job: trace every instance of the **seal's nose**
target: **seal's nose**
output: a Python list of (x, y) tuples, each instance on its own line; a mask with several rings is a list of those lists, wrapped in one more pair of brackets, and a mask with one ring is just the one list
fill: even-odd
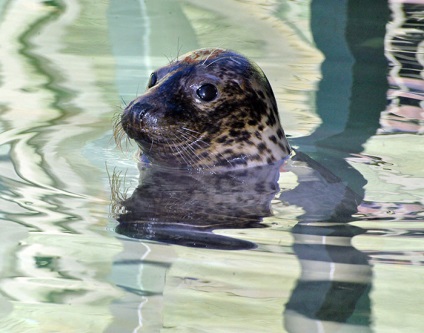
[(130, 138), (134, 139), (137, 135), (138, 130), (141, 128), (142, 119), (146, 112), (147, 112), (147, 108), (140, 103), (133, 101), (125, 108), (121, 116), (121, 121), (122, 127), (125, 132)]
[(131, 117), (133, 122), (138, 123), (140, 123), (145, 115), (151, 108), (150, 104), (138, 102), (134, 102), (129, 105), (128, 106), (124, 111), (124, 115), (127, 114)]

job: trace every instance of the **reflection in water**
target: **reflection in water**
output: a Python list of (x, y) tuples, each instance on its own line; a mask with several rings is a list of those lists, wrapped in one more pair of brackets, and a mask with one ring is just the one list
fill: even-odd
[(245, 249), (255, 247), (251, 243), (213, 234), (212, 229), (260, 227), (261, 218), (271, 215), (270, 203), (278, 191), (277, 181), (281, 162), (272, 165), (247, 169), (207, 174), (195, 172), (191, 173), (185, 170), (167, 169), (154, 166), (143, 167), (141, 171), (140, 184), (130, 198), (121, 203), (126, 212), (118, 217), (119, 225), (116, 232), (135, 238), (163, 241), (169, 243), (197, 247), (225, 249)]
[[(123, 201), (121, 211), (117, 218), (119, 224), (115, 230), (119, 233), (137, 239), (152, 240), (193, 247), (226, 250), (252, 249), (258, 245), (247, 241), (216, 235), (212, 230), (227, 228), (258, 228), (263, 218), (271, 215), (271, 201), (277, 196), (286, 206), (294, 205), (304, 210), (299, 223), (292, 231), (295, 238), (294, 252), (302, 265), (302, 274), (285, 311), (285, 324), (288, 329), (295, 324), (310, 325), (302, 316), (317, 320), (341, 323), (351, 321), (367, 326), (370, 311), (368, 293), (371, 280), (371, 271), (365, 255), (351, 246), (350, 239), (363, 230), (359, 228), (346, 226), (361, 199), (345, 186), (341, 180), (304, 154), (298, 153), (290, 160), (273, 165), (213, 174), (193, 173), (182, 170), (165, 169), (153, 166), (142, 166), (140, 184), (128, 199)], [(294, 175), (298, 184), (293, 188), (285, 188), (285, 179)], [(309, 222), (324, 222), (315, 227)], [(339, 307), (343, 298), (345, 306)], [(159, 297), (156, 292), (152, 297)]]
[[(272, 216), (271, 202), (279, 191), (278, 198), (286, 205), (292, 205), (301, 208), (304, 213), (298, 217), (300, 223), (315, 222), (333, 222), (342, 223), (352, 220), (352, 214), (357, 213), (357, 205), (362, 199), (343, 184), (341, 180), (304, 154), (298, 153), (289, 160), (265, 166), (211, 174), (164, 168), (155, 166), (143, 166), (141, 170), (140, 184), (129, 198), (117, 204), (116, 211), (125, 211), (118, 218), (117, 232), (134, 238), (163, 241), (180, 245), (223, 249), (226, 245), (218, 243), (214, 245), (206, 243), (213, 241), (211, 231), (215, 229), (264, 227), (260, 223), (264, 217)], [(291, 175), (295, 176), (298, 185), (293, 188), (285, 188), (284, 181)], [(194, 239), (195, 235), (206, 239)], [(195, 231), (208, 231), (203, 234)], [(123, 195), (115, 194), (119, 198)], [(282, 187), (280, 192), (279, 183)]]
[(388, 92), (388, 99), (390, 102), (381, 118), (381, 128), (379, 133), (383, 134), (402, 133), (411, 133), (424, 134), (423, 122), (424, 116), (424, 83), (423, 78), (424, 60), (422, 56), (424, 35), (423, 4), (405, 1), (404, 3), (390, 0), (392, 12), (394, 17), (388, 26), (388, 31), (386, 35), (386, 56), (390, 63), (390, 72), (388, 78), (390, 89)]
[[(348, 164), (346, 158), (363, 150), (362, 144), (377, 132), (381, 111), (385, 106), (386, 81), (385, 76), (387, 65), (383, 51), (383, 38), (389, 15), (386, 1), (341, 1), (336, 4), (332, 1), (314, 0), (311, 4), (311, 28), (316, 45), (326, 56), (321, 68), (323, 76), (317, 94), (317, 112), (324, 122), (311, 136), (293, 140), (302, 148), (310, 152), (313, 157), (348, 183), (349, 187), (364, 196), (365, 178)], [(295, 240), (294, 250), (302, 266), (302, 274), (286, 307), (285, 316), (286, 328), (291, 332), (301, 332), (298, 327), (308, 327), (308, 332), (330, 331), (351, 325), (362, 327), (361, 331), (369, 331), (371, 312), (369, 293), (371, 287), (372, 275), (367, 256), (353, 247), (350, 242), (352, 237), (366, 231), (347, 226), (319, 228), (298, 226), (293, 229)], [(337, 239), (342, 239), (341, 243), (332, 244)]]
[(363, 229), (345, 225), (321, 227), (299, 224), (293, 228), (294, 242), (293, 249), (302, 267), (301, 275), (285, 308), (284, 317), (285, 328), (290, 332), (327, 332), (345, 330), (350, 326), (363, 327), (360, 332), (368, 332), (371, 319), (371, 307), (369, 293), (371, 288), (372, 272), (366, 255), (352, 246), (351, 241), (353, 236), (363, 233)]
[[(82, 156), (87, 142), (92, 142), (110, 129), (106, 115), (111, 109), (104, 90), (111, 92), (109, 60), (92, 56), (104, 51), (99, 40), (106, 29), (88, 29), (81, 18), (80, 1), (0, 1), (0, 129), (0, 225), (2, 237), (0, 241), (0, 328), (1, 332), (100, 331), (107, 325), (109, 313), (108, 303), (122, 292), (107, 280), (111, 257), (120, 250), (118, 242), (103, 230), (107, 206), (107, 194), (102, 187), (101, 169)], [(91, 22), (101, 16), (102, 5), (87, 3), (82, 12), (91, 12)], [(72, 38), (84, 30), (88, 31), (84, 37)], [(98, 146), (92, 149), (98, 154), (102, 150)]]
[(363, 144), (377, 131), (381, 112), (386, 105), (387, 80), (386, 82), (387, 62), (384, 56), (384, 42), (385, 26), (390, 18), (386, 0), (376, 0), (370, 4), (367, 0), (353, 1), (339, 1), (334, 5), (332, 0), (314, 0), (311, 4), (311, 28), (314, 40), (318, 48), (325, 55), (325, 59), (321, 66), (322, 79), (319, 84), (319, 89), (316, 95), (316, 110), (323, 122), (310, 136), (293, 139), (293, 142), (312, 157), (341, 178), (357, 193), (363, 193), (366, 180), (356, 169), (352, 168), (345, 159), (353, 154), (363, 152)]

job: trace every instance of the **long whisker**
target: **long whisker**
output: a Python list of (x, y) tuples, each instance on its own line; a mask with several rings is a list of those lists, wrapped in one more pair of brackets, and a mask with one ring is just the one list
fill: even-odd
[(182, 43), (180, 46), (180, 40), (178, 36), (177, 43), (177, 53), (175, 61), (178, 61), (182, 47)]
[[(196, 150), (194, 148), (195, 145), (201, 149), (204, 149), (211, 146), (210, 145), (210, 144), (204, 141), (199, 137), (194, 135), (189, 132), (184, 132), (178, 129), (178, 133), (187, 141), (191, 141), (190, 143), (185, 146), (187, 146), (186, 150), (190, 149), (200, 162), (200, 158), (195, 154)], [(234, 166), (232, 162), (228, 159), (222, 155), (223, 154), (216, 151), (212, 150), (209, 153), (214, 156), (223, 158), (230, 166)], [(188, 131), (195, 132), (197, 131), (190, 130)], [(206, 146), (202, 146), (200, 143), (204, 144)]]
[(175, 155), (179, 155), (187, 166), (191, 165), (190, 164), (188, 160), (187, 161), (187, 156), (176, 146), (174, 141), (170, 142), (169, 139), (166, 139), (167, 143), (171, 148)]
[(226, 60), (228, 59), (238, 64), (240, 64), (239, 62), (235, 60), (235, 57), (231, 56), (228, 56), (224, 57), (220, 57), (215, 60), (210, 62), (210, 63), (205, 66), (206, 68), (219, 61)]
[(203, 62), (202, 65), (205, 65), (207, 61), (218, 49), (219, 48), (216, 48), (212, 50)]
[(202, 133), (185, 127), (181, 127), (181, 130), (182, 128), (185, 132), (186, 131), (198, 134), (200, 135)]
[(205, 168), (211, 169), (210, 165), (205, 164), (199, 156), (196, 147), (200, 148), (202, 150), (210, 146), (207, 142), (203, 142), (203, 146), (198, 142), (202, 140), (197, 136), (195, 136), (189, 133), (185, 133), (179, 130), (178, 129), (178, 134), (181, 136), (176, 139), (183, 145), (180, 149), (184, 151), (185, 154), (190, 156), (190, 160), (194, 161), (195, 165), (199, 166), (201, 165)]
[[(199, 137), (192, 135), (189, 134), (191, 133), (186, 133), (179, 131), (178, 132), (182, 137), (184, 139), (188, 142), (190, 143), (186, 144), (187, 148), (196, 145), (200, 148), (206, 148), (210, 146), (210, 144), (209, 144), (204, 141)], [(203, 147), (199, 144), (201, 143), (204, 145)]]
[(199, 159), (195, 153), (195, 150), (191, 146), (186, 144), (186, 142), (182, 140), (176, 135), (174, 135), (175, 140), (173, 141), (179, 143), (178, 151), (179, 151), (181, 155), (185, 155), (188, 161), (189, 159), (191, 163), (192, 164), (187, 164), (190, 165), (195, 166), (199, 160)]
[(112, 121), (113, 123), (113, 137), (116, 145), (118, 149), (123, 150), (122, 142), (125, 137), (125, 145), (127, 146), (130, 142), (128, 137), (127, 137), (125, 132), (122, 126), (121, 114), (120, 113), (116, 113), (113, 117)]

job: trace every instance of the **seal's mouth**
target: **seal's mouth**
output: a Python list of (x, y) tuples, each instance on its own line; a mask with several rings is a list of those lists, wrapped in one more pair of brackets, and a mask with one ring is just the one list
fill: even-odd
[(149, 146), (150, 150), (153, 142), (160, 145), (176, 145), (185, 144), (197, 140), (200, 133), (192, 129), (188, 122), (181, 120), (176, 121), (174, 118), (165, 116), (166, 110), (157, 108), (149, 103), (143, 102), (131, 102), (125, 109), (121, 116), (120, 122), (122, 129), (127, 135), (131, 139), (135, 140), (141, 147)]
[(182, 147), (187, 146), (195, 139), (187, 135), (183, 135), (182, 128), (185, 126), (181, 124), (169, 124), (164, 126), (160, 126), (157, 120), (144, 110), (136, 113), (131, 110), (125, 110), (121, 117), (120, 124), (123, 131), (130, 139), (133, 139), (144, 153), (152, 154), (157, 153), (166, 153), (171, 156)]

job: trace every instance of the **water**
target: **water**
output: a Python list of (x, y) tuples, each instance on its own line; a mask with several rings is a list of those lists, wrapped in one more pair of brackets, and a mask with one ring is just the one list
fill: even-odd
[[(424, 96), (423, 69), (424, 4), (420, 1), (303, 1), (137, 1), (33, 1), (18, 0), (0, 2), (0, 144), (0, 254), (0, 332), (392, 332), (423, 332), (424, 324), (420, 303), (424, 294), (423, 197), (424, 193), (422, 117)], [(264, 228), (243, 226), (205, 229), (157, 226), (153, 233), (118, 230), (109, 175), (121, 172), (121, 191), (131, 195), (138, 185), (138, 171), (131, 146), (122, 152), (115, 148), (112, 138), (112, 118), (124, 104), (143, 91), (151, 70), (189, 50), (207, 46), (230, 47), (250, 57), (264, 69), (277, 97), (283, 125), (292, 145), (315, 160), (342, 180), (333, 183), (314, 168), (307, 169), (320, 181), (309, 187), (303, 176), (289, 170), (279, 178), (280, 189), (272, 203), (274, 217), (261, 210)], [(332, 219), (327, 216), (344, 197), (346, 184), (363, 198), (352, 222), (347, 223), (341, 214)]]

